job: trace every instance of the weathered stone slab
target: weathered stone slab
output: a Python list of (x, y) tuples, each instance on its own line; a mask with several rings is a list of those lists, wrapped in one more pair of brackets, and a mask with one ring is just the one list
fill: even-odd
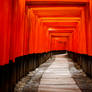
[(40, 85), (41, 84), (46, 84), (50, 85), (48, 84), (52, 85), (50, 84), (55, 85), (55, 84), (58, 85), (62, 85), (63, 83), (63, 85), (67, 84), (71, 85), (69, 84), (76, 84), (76, 82), (71, 78), (62, 78), (61, 76), (61, 79), (41, 79)]
[(81, 92), (81, 90), (79, 89), (62, 89), (64, 88), (61, 89), (57, 88), (59, 89), (48, 88), (50, 89), (44, 88), (39, 88), (38, 92)]
[(74, 90), (75, 89), (79, 89), (79, 88), (76, 84), (74, 85), (75, 84), (71, 85), (66, 84), (68, 85), (42, 85), (40, 84), (39, 88), (45, 88), (49, 89), (50, 88), (54, 88), (59, 89), (57, 88), (62, 89), (68, 89), (66, 90), (70, 89)]

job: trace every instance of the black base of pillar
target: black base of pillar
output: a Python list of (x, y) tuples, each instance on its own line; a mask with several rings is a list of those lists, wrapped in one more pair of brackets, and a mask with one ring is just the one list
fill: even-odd
[(78, 63), (85, 73), (91, 78), (92, 78), (92, 56), (88, 56), (88, 55), (81, 54), (70, 52), (68, 52), (68, 56), (71, 58), (72, 58), (73, 61)]

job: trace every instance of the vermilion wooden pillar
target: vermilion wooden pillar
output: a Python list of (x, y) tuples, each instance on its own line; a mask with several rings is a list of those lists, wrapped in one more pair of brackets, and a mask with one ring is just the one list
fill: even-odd
[(88, 55), (92, 56), (92, 0), (90, 0), (90, 8), (89, 6), (90, 10), (89, 23), (88, 38)]
[(25, 0), (13, 0), (12, 5), (12, 23), (11, 30), (12, 28), (11, 33), (11, 40), (10, 47), (11, 45), (10, 50), (10, 59), (13, 60), (17, 57), (22, 56), (23, 56), (23, 49), (24, 51), (23, 45), (24, 41), (23, 43), (24, 39), (24, 27), (25, 29), (24, 25), (25, 13)]
[(9, 63), (9, 57), (10, 43), (10, 39), (11, 25), (11, 12), (12, 4), (12, 0), (0, 0), (0, 65), (4, 65)]
[(34, 53), (39, 53), (39, 49), (40, 47), (39, 44), (40, 46), (39, 41), (39, 37), (41, 36), (40, 33), (41, 29), (40, 31), (41, 28), (39, 27), (41, 27), (40, 20), (37, 15), (36, 17), (36, 19), (35, 28), (36, 26), (35, 31), (35, 45), (34, 49), (35, 49)]
[(79, 53), (82, 54), (87, 54), (87, 46), (86, 42), (87, 44), (86, 37), (86, 31), (85, 18), (85, 14), (84, 7), (81, 13), (82, 13), (82, 14), (80, 22), (79, 31)]
[(23, 43), (24, 47), (24, 55), (28, 55), (29, 53), (29, 17), (28, 13), (29, 15), (28, 11), (28, 7), (26, 6), (25, 19), (25, 23), (24, 36), (24, 45)]
[(35, 16), (30, 8), (29, 10), (28, 10), (29, 16), (29, 28), (28, 26), (29, 30), (29, 54), (30, 54), (34, 53), (34, 49), (35, 39), (35, 30), (34, 32), (35, 28), (34, 25), (35, 27)]

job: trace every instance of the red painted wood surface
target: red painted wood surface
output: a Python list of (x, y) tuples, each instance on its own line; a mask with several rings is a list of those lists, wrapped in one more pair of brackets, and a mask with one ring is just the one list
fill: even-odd
[(51, 49), (52, 51), (55, 50), (53, 51), (62, 50), (66, 50), (66, 44), (65, 44), (67, 40), (64, 39), (64, 37), (52, 37), (51, 45)]
[[(46, 1), (56, 1), (69, 2), (89, 2), (89, 0), (43, 0)], [(44, 1), (42, 0), (25, 0), (28, 1)]]
[[(0, 44), (1, 42), (0, 49), (0, 65), (4, 65), (9, 63), (9, 60), (11, 60), (15, 61), (15, 58), (18, 57), (30, 54), (37, 53), (42, 53), (54, 50), (65, 50), (70, 51), (81, 54), (87, 54), (91, 56), (92, 56), (92, 40), (91, 42), (92, 36), (92, 0), (44, 0), (49, 5), (45, 6), (43, 5), (42, 7), (37, 5), (31, 7), (31, 5), (34, 4), (39, 4), (44, 3), (43, 0), (4, 0), (5, 1), (0, 1)], [(58, 5), (56, 6), (49, 6), (50, 3), (55, 3)], [(29, 6), (25, 5), (26, 1), (29, 1)], [(62, 3), (63, 5), (60, 6), (58, 2)], [(66, 42), (64, 37), (68, 38)], [(65, 5), (66, 3), (68, 4), (68, 3), (72, 5)], [(87, 7), (87, 6), (89, 2), (89, 7)], [(30, 1), (31, 1), (32, 4), (30, 4)], [(33, 1), (37, 1), (38, 2), (35, 2)], [(43, 2), (39, 2), (39, 1), (41, 1)], [(86, 11), (89, 10), (89, 12)]]
[(11, 10), (12, 6), (11, 8), (12, 1), (10, 0), (0, 0), (0, 65), (8, 64), (9, 62), (9, 57), (10, 43), (10, 39), (11, 25)]
[(24, 31), (24, 45), (23, 43), (24, 49), (23, 47), (24, 51), (24, 55), (28, 55), (29, 53), (29, 32), (30, 28), (28, 27), (30, 27), (29, 22), (29, 16), (28, 7), (26, 5), (25, 18), (25, 24), (24, 28), (25, 26)]
[(92, 56), (92, 0), (90, 0), (90, 13), (88, 21), (89, 23), (88, 27), (89, 25), (88, 32), (88, 37), (87, 35), (88, 39), (88, 55)]
[(23, 55), (24, 50), (23, 52), (24, 49), (23, 47), (24, 41), (24, 27), (25, 29), (24, 25), (25, 21), (24, 22), (25, 18), (25, 0), (13, 0), (12, 5), (12, 21), (11, 32), (11, 36), (10, 43), (11, 41), (10, 46), (10, 60), (15, 60), (16, 57), (24, 56)]

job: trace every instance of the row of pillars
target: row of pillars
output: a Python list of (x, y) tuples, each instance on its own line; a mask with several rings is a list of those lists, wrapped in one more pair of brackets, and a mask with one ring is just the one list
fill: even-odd
[(49, 57), (51, 57), (51, 53), (50, 52), (46, 53), (38, 54), (33, 54), (21, 57), (16, 58), (15, 62), (14, 64), (11, 60), (9, 64), (4, 66), (0, 66), (0, 92), (14, 92), (14, 88), (16, 84), (22, 77), (26, 76), (29, 72), (34, 70), (47, 60), (48, 60)]
[(85, 73), (91, 78), (92, 78), (92, 56), (85, 55), (81, 54), (77, 54), (72, 52), (68, 52), (68, 56), (71, 58), (72, 58), (73, 61), (78, 63)]

